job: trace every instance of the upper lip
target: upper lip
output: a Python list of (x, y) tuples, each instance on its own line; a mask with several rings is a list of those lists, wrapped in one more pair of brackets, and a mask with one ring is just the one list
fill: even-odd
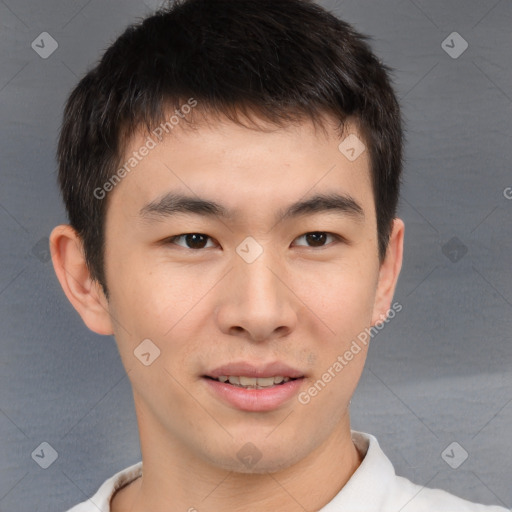
[(256, 377), (261, 378), (279, 376), (293, 378), (299, 378), (305, 376), (300, 370), (293, 368), (282, 362), (273, 362), (256, 366), (252, 363), (246, 362), (237, 362), (220, 366), (206, 373), (205, 376), (215, 378), (222, 376), (237, 376)]

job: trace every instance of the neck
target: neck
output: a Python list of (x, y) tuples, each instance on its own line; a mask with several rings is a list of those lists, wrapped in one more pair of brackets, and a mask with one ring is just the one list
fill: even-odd
[(157, 511), (176, 512), (211, 512), (221, 510), (229, 510), (235, 512), (259, 512), (273, 510), (292, 512), (307, 510), (319, 510), (336, 496), (360, 465), (362, 458), (351, 439), (348, 411), (340, 425), (326, 441), (304, 459), (279, 471), (260, 474), (234, 472), (217, 467), (193, 456), (182, 446), (177, 445), (157, 429), (147, 430), (147, 425), (139, 424), (143, 465), (143, 476), (116, 493), (111, 503), (111, 512), (153, 512)]

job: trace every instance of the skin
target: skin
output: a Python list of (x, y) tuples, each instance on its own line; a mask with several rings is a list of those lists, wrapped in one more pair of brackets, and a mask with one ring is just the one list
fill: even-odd
[[(297, 125), (260, 131), (220, 121), (193, 130), (176, 129), (154, 148), (109, 194), (106, 222), (106, 278), (110, 296), (108, 301), (87, 271), (79, 238), (68, 224), (55, 227), (50, 237), (53, 265), (66, 295), (89, 328), (99, 334), (114, 335), (133, 389), (144, 469), (143, 476), (116, 493), (112, 502), (113, 512), (198, 511), (310, 511), (320, 509), (336, 495), (360, 465), (362, 458), (351, 440), (349, 404), (364, 367), (368, 347), (364, 347), (306, 406), (295, 397), (271, 412), (245, 412), (223, 402), (210, 392), (201, 376), (217, 366), (234, 361), (266, 362), (280, 360), (305, 374), (300, 391), (309, 389), (364, 330), (384, 318), (389, 310), (402, 262), (404, 224), (395, 218), (386, 257), (379, 262), (375, 211), (367, 150), (352, 163), (337, 149), (341, 139), (332, 122), (325, 120), (326, 134), (305, 121)], [(152, 222), (139, 216), (139, 209), (169, 190), (212, 200), (238, 212), (231, 221), (192, 214), (182, 214)], [(321, 212), (283, 220), (275, 217), (278, 210), (317, 193), (349, 194), (363, 209), (365, 217)], [(250, 265), (236, 253), (236, 247), (249, 235), (263, 247), (263, 253)], [(150, 366), (144, 366), (134, 355), (134, 349), (147, 337), (162, 351)], [(188, 249), (184, 239), (160, 243), (173, 235), (203, 233), (211, 237), (204, 249)], [(262, 458), (249, 468), (238, 459), (237, 452), (248, 442), (255, 444)], [(323, 246), (314, 246), (304, 234), (318, 231), (344, 236), (344, 242), (327, 237)], [(144, 144), (144, 134), (133, 138), (127, 155)], [(349, 122), (345, 134), (358, 132)]]

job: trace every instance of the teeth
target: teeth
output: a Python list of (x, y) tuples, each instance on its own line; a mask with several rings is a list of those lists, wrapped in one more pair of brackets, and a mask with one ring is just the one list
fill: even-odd
[(242, 376), (220, 376), (216, 379), (223, 383), (228, 382), (233, 385), (250, 389), (257, 389), (269, 387), (289, 381), (291, 379), (288, 377), (278, 376), (261, 378)]
[(241, 376), (235, 378), (239, 379), (239, 384), (243, 386), (255, 386), (257, 383), (257, 378)]
[[(272, 386), (276, 383), (274, 383), (274, 379), (273, 377), (270, 377), (266, 378), (255, 378), (250, 380), (254, 380), (254, 384), (250, 383), (253, 385), (257, 385), (261, 387), (267, 387)], [(245, 384), (242, 382), (242, 378), (241, 380), (241, 384)]]

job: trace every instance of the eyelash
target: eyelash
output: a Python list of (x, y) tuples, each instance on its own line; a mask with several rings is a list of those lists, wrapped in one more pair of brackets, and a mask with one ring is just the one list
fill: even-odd
[[(333, 238), (334, 242), (331, 242), (321, 246), (316, 246), (300, 245), (300, 247), (317, 248), (324, 248), (329, 246), (336, 242), (345, 242), (345, 239), (341, 236), (334, 233), (322, 231), (314, 231), (312, 232), (308, 232), (301, 235), (294, 240), (296, 240), (312, 234), (324, 234)], [(209, 240), (213, 240), (211, 237), (202, 233), (183, 233), (185, 234), (177, 235), (173, 236), (165, 240), (165, 243), (170, 244), (177, 245), (184, 248), (193, 251), (200, 251), (205, 249), (209, 247), (207, 247), (196, 249), (176, 244), (176, 240), (183, 238), (190, 235), (200, 235), (207, 238)]]

